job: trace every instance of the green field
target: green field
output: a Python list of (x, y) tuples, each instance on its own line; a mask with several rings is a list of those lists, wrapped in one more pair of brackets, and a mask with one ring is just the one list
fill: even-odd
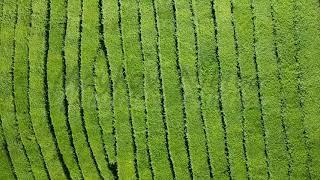
[(287, 180), (320, 179), (320, 0), (0, 0), (0, 180), (23, 179), (53, 179), (57, 180), (70, 179), (129, 179), (157, 180), (218, 179), (263, 179)]

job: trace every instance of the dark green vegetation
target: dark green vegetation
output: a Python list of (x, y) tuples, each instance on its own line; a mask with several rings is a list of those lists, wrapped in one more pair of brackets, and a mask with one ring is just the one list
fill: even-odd
[(0, 0), (0, 179), (158, 179), (163, 180), (180, 179), (320, 179), (320, 0), (75, 0)]

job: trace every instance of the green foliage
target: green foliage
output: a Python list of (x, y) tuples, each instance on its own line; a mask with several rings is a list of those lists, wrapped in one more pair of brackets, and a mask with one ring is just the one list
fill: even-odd
[(319, 107), (320, 35), (320, 5), (318, 0), (168, 0), (45, 0), (20, 0), (16, 1), (0, 0), (0, 179), (298, 179), (320, 179)]

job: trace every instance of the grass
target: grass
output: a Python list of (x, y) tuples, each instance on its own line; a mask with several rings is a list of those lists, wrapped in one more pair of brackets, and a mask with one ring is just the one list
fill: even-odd
[(319, 179), (320, 147), (318, 117), (320, 113), (318, 93), (320, 86), (319, 82), (320, 2), (316, 0), (229, 0), (225, 1), (219, 0), (67, 0), (63, 1), (53, 0), (40, 1), (36, 0), (16, 1), (0, 0), (0, 175), (0, 179)]

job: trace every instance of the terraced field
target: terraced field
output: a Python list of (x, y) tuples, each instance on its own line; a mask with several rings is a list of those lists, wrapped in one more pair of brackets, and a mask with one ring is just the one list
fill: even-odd
[(21, 179), (153, 179), (165, 180), (208, 179), (320, 179), (320, 0), (0, 0), (0, 180)]

